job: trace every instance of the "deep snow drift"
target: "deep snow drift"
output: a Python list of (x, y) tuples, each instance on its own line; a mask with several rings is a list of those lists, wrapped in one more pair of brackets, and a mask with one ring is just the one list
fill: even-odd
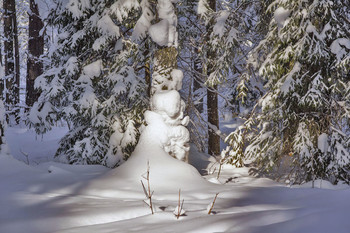
[[(249, 168), (239, 169), (225, 166), (219, 180), (215, 179), (216, 173), (203, 177), (191, 166), (171, 157), (159, 149), (152, 140), (144, 141), (144, 145), (139, 147), (137, 155), (119, 168), (111, 170), (101, 166), (71, 166), (50, 161), (57, 146), (57, 142), (64, 129), (58, 127), (45, 139), (33, 137), (34, 133), (30, 130), (18, 128), (8, 128), (6, 134), (10, 151), (17, 159), (7, 154), (0, 154), (0, 232), (8, 233), (81, 232), (148, 232), (152, 233), (177, 232), (241, 232), (245, 233), (260, 232), (316, 232), (334, 232), (341, 233), (349, 232), (350, 226), (348, 219), (350, 212), (350, 205), (349, 201), (350, 191), (348, 186), (333, 186), (324, 181), (317, 181), (313, 190), (311, 184), (289, 187), (264, 178), (255, 178), (249, 175)], [(148, 160), (150, 165), (150, 181), (151, 189), (154, 193), (153, 200), (155, 207), (155, 215), (151, 214), (149, 207), (144, 202), (145, 197), (140, 181), (147, 168)], [(198, 170), (208, 168), (209, 172), (214, 172), (213, 159), (207, 155), (190, 150), (189, 160)], [(173, 213), (178, 203), (178, 191), (180, 187), (186, 215), (176, 219)], [(219, 194), (211, 215), (207, 215), (207, 208), (212, 202), (217, 191)], [(28, 155), (29, 165), (16, 159), (26, 160), (19, 148)], [(142, 152), (150, 152), (147, 157), (140, 156)], [(155, 148), (149, 151), (141, 148)]]

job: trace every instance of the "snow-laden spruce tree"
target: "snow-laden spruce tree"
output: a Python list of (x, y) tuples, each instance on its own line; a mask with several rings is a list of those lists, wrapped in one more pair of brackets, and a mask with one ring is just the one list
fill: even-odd
[(225, 142), (229, 145), (221, 152), (221, 163), (229, 163), (235, 166), (240, 167), (244, 166), (245, 158), (244, 151), (251, 135), (248, 133), (254, 123), (253, 119), (251, 117), (255, 111), (257, 106), (257, 102), (265, 92), (264, 85), (265, 81), (259, 76), (257, 71), (254, 68), (256, 64), (259, 64), (261, 57), (257, 56), (254, 50), (264, 38), (267, 34), (269, 22), (271, 19), (271, 14), (264, 13), (273, 0), (268, 0), (266, 1), (258, 1), (242, 2), (247, 5), (247, 12), (244, 12), (243, 16), (244, 21), (249, 21), (251, 26), (246, 28), (245, 38), (248, 38), (245, 43), (250, 45), (241, 58), (242, 59), (241, 64), (235, 84), (231, 90), (232, 100), (229, 106), (234, 113), (238, 115), (237, 128), (225, 138)]
[(38, 133), (44, 133), (52, 127), (55, 122), (61, 119), (67, 121), (70, 130), (61, 140), (56, 156), (65, 162), (79, 164), (101, 164), (111, 167), (116, 166), (130, 155), (138, 139), (140, 126), (142, 121), (142, 113), (145, 108), (145, 96), (146, 89), (142, 80), (136, 75), (133, 67), (135, 44), (131, 42), (130, 34), (139, 14), (138, 10), (140, 6), (138, 0), (120, 0), (116, 1), (98, 0), (71, 0), (59, 2), (57, 8), (53, 10), (49, 16), (49, 22), (51, 26), (57, 29), (57, 38), (51, 46), (46, 57), (52, 61), (50, 67), (36, 80), (36, 86), (42, 91), (38, 102), (34, 104), (29, 115), (30, 124), (35, 127)]
[(268, 52), (259, 68), (260, 75), (266, 79), (266, 86), (267, 92), (260, 100), (261, 112), (257, 111), (249, 120), (249, 124), (253, 121), (257, 121), (257, 132), (250, 142), (245, 152), (246, 158), (253, 159), (260, 168), (271, 170), (289, 160), (291, 168), (290, 173), (294, 175), (294, 181), (299, 182), (321, 178), (336, 182), (340, 180), (350, 182), (349, 169), (350, 164), (349, 145), (349, 100), (350, 24), (350, 2), (339, 0), (332, 1), (326, 0), (305, 1), (301, 0), (276, 0), (269, 7), (268, 11), (273, 13), (267, 36), (256, 49), (256, 57), (263, 52)]

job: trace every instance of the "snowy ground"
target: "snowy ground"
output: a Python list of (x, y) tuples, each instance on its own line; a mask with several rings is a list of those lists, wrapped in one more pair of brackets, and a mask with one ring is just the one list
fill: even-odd
[[(333, 186), (324, 181), (315, 183), (317, 188), (311, 189), (309, 185), (289, 187), (265, 178), (255, 178), (249, 175), (249, 168), (236, 169), (225, 167), (218, 182), (215, 178), (216, 174), (201, 177), (195, 169), (170, 157), (158, 156), (165, 170), (156, 164), (157, 150), (150, 158), (150, 187), (154, 192), (153, 201), (155, 208), (155, 215), (151, 214), (150, 208), (143, 202), (145, 198), (140, 181), (146, 182), (142, 175), (146, 171), (147, 164), (139, 158), (131, 160), (117, 169), (111, 170), (101, 166), (71, 166), (53, 162), (53, 156), (59, 137), (64, 134), (65, 128), (57, 128), (42, 139), (29, 130), (21, 128), (8, 128), (6, 134), (10, 152), (13, 156), (3, 153), (0, 156), (0, 233), (84, 232), (148, 232), (152, 233), (179, 232), (234, 232), (247, 233), (260, 232), (277, 233), (300, 232), (316, 233), (329, 232), (341, 233), (350, 232), (350, 201), (350, 190), (348, 186)], [(204, 169), (210, 164), (210, 158), (203, 154), (199, 154), (192, 151), (190, 155), (190, 162), (199, 170)], [(178, 191), (181, 187), (181, 200), (184, 199), (183, 207), (186, 213), (177, 220), (173, 213), (178, 203)], [(219, 191), (211, 216), (207, 214), (207, 208)]]

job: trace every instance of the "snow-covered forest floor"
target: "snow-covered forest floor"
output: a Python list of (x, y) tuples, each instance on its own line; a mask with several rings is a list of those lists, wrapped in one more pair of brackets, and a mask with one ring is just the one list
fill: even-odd
[[(42, 138), (36, 137), (34, 132), (25, 128), (10, 128), (5, 131), (10, 154), (2, 153), (0, 157), (0, 233), (87, 232), (150, 232), (154, 233), (177, 232), (238, 232), (242, 233), (263, 232), (275, 233), (302, 232), (314, 233), (331, 232), (349, 232), (350, 226), (348, 219), (350, 215), (350, 188), (345, 185), (333, 186), (324, 181), (316, 181), (316, 188), (310, 188), (311, 184), (290, 187), (266, 178), (257, 178), (250, 175), (249, 168), (240, 168), (224, 167), (220, 179), (216, 180), (216, 173), (201, 177), (197, 171), (186, 164), (168, 156), (158, 155), (158, 150), (146, 150), (142, 153), (149, 153), (150, 173), (150, 190), (154, 191), (153, 200), (156, 214), (152, 215), (150, 209), (144, 201), (145, 197), (140, 180), (147, 186), (147, 181), (142, 176), (146, 171), (147, 164), (141, 159), (131, 159), (116, 169), (108, 169), (102, 166), (72, 166), (54, 162), (53, 157), (59, 139), (65, 132), (66, 128), (57, 128), (47, 134)], [(191, 151), (189, 160), (191, 164), (202, 171), (212, 165), (213, 159), (204, 154)], [(181, 201), (184, 200), (183, 208), (187, 212), (177, 220), (173, 212), (179, 201), (179, 189), (181, 189)], [(216, 194), (219, 193), (210, 216), (208, 210)]]

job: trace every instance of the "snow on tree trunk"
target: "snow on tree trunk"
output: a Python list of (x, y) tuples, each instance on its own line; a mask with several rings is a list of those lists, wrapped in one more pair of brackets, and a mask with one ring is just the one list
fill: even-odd
[[(2, 150), (2, 146), (1, 145), (4, 144), (4, 127), (6, 123), (5, 118), (5, 110), (2, 98), (2, 96), (1, 96), (0, 97), (0, 151)], [(3, 67), (1, 63), (0, 64), (0, 80), (4, 80), (3, 79), (5, 75)], [(2, 95), (2, 91), (4, 90), (1, 90), (0, 94)]]
[(185, 104), (178, 91), (182, 88), (182, 84), (183, 74), (181, 70), (177, 69), (177, 33), (176, 29), (177, 23), (177, 19), (173, 4), (170, 0), (159, 0), (157, 5), (159, 22), (150, 26), (149, 31), (152, 40), (161, 46), (169, 46), (156, 51), (154, 58), (154, 66), (151, 95), (151, 112), (146, 112), (145, 117), (147, 125), (154, 121), (158, 123), (163, 132), (159, 132), (159, 139), (161, 142), (161, 147), (172, 156), (182, 160), (187, 160), (189, 148), (189, 132), (186, 127), (189, 121), (189, 117), (184, 117)]
[[(147, 112), (146, 113), (145, 117), (147, 124), (152, 124), (156, 123), (163, 132), (159, 132), (159, 139), (161, 143), (161, 147), (168, 153), (173, 156), (181, 160), (187, 160), (189, 148), (189, 132), (185, 126), (189, 123), (189, 116), (184, 117), (185, 102), (181, 98), (179, 92), (178, 93), (179, 87), (171, 90), (162, 90), (156, 91), (153, 95), (151, 99), (151, 111)], [(183, 76), (181, 70), (173, 70), (172, 74), (174, 75), (173, 82), (179, 81), (177, 84), (170, 84), (176, 86), (180, 86), (181, 81)]]
[(5, 116), (5, 110), (4, 105), (2, 100), (0, 100), (0, 152), (3, 149), (1, 145), (5, 144), (4, 130), (5, 128), (6, 121)]

